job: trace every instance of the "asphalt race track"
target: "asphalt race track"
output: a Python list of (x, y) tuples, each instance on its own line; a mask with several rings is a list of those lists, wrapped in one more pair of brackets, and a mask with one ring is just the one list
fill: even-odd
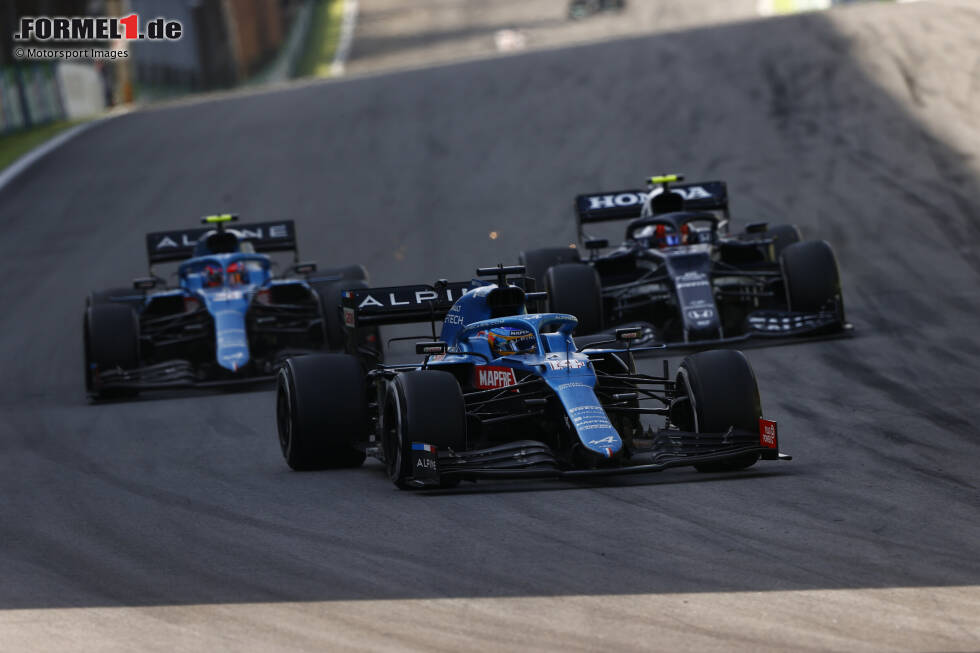
[[(919, 3), (727, 25), (393, 74), (383, 74), (125, 115), (87, 130), (0, 192), (0, 353), (0, 649), (427, 648), (679, 649), (977, 650), (980, 646), (980, 319), (980, 185), (976, 8)], [(85, 294), (145, 272), (144, 232), (194, 224), (200, 214), (228, 210), (250, 219), (294, 218), (304, 256), (328, 264), (365, 263), (377, 284), (468, 278), (476, 266), (515, 261), (520, 248), (567, 243), (575, 237), (570, 201), (576, 192), (625, 187), (664, 170), (729, 180), (736, 221), (798, 222), (807, 236), (831, 241), (840, 260), (853, 339), (750, 350), (768, 417), (778, 420), (783, 448), (796, 459), (724, 476), (682, 471), (596, 484), (486, 483), (437, 494), (399, 492), (372, 461), (360, 470), (301, 474), (288, 471), (277, 448), (271, 391), (212, 394), (172, 393), (124, 403), (87, 405), (82, 386), (81, 318)]]

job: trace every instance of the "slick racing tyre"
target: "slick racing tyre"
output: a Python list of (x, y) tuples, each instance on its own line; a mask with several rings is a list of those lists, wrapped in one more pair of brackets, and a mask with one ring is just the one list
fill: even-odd
[(316, 354), (287, 359), (278, 373), (276, 395), (276, 416), (280, 447), (289, 467), (298, 471), (337, 468), (359, 467), (363, 462), (366, 454), (357, 444), (366, 440), (370, 428), (368, 414), (365, 377), (360, 362), (352, 356), (341, 354)]
[[(412, 489), (409, 480), (413, 476), (411, 447), (413, 442), (431, 444), (439, 450), (451, 449), (461, 451), (466, 449), (466, 418), (464, 401), (459, 384), (451, 373), (432, 370), (417, 370), (399, 374), (388, 384), (381, 419), (381, 434), (387, 475), (399, 489)], [(442, 487), (451, 487), (458, 482), (448, 481)]]
[(368, 288), (367, 282), (360, 280), (341, 280), (331, 282), (314, 284), (314, 288), (318, 295), (323, 316), (326, 348), (333, 351), (344, 351), (346, 346), (346, 336), (341, 307), (342, 293), (346, 290), (356, 290)]
[(581, 260), (578, 250), (568, 247), (554, 247), (530, 250), (521, 252), (519, 256), (519, 263), (525, 266), (527, 275), (535, 280), (535, 290), (540, 291), (545, 289), (545, 276), (548, 269), (553, 266), (563, 263), (577, 263)]
[(98, 378), (101, 372), (115, 369), (130, 370), (139, 367), (139, 325), (137, 316), (128, 304), (110, 303), (94, 303), (86, 309), (83, 328), (86, 391), (95, 398), (105, 398), (136, 395), (137, 390), (101, 389)]
[(835, 302), (840, 300), (841, 287), (837, 260), (831, 247), (826, 241), (804, 241), (789, 246), (782, 252), (780, 260), (789, 310), (808, 313), (812, 313), (833, 308)]
[(369, 279), (367, 271), (363, 265), (357, 264), (347, 266), (322, 270), (307, 275), (309, 281), (313, 282), (320, 277), (333, 277), (345, 280), (358, 280), (367, 282)]
[(548, 269), (545, 278), (550, 309), (554, 312), (571, 314), (579, 320), (575, 331), (576, 335), (595, 334), (603, 329), (601, 286), (598, 274), (591, 266), (580, 263), (558, 264)]
[(120, 287), (99, 291), (92, 291), (87, 298), (87, 306), (92, 306), (98, 304), (122, 304), (138, 308), (145, 300), (145, 293), (141, 290), (137, 290), (131, 287)]
[[(761, 414), (761, 403), (755, 375), (743, 354), (735, 350), (714, 350), (694, 354), (685, 358), (681, 364), (676, 380), (676, 386), (679, 398), (686, 397), (686, 414), (679, 427), (701, 433), (722, 433), (733, 427), (754, 432), (758, 431)], [(707, 472), (735, 470), (750, 467), (758, 460), (758, 454), (747, 454), (728, 461), (694, 466), (698, 471)]]
[[(307, 281), (318, 295), (324, 320), (324, 332), (326, 343), (326, 348), (336, 351), (343, 351), (345, 347), (345, 335), (340, 308), (342, 292), (348, 289), (360, 289), (367, 288), (368, 274), (363, 265), (357, 264), (339, 268), (323, 270), (307, 275)], [(316, 281), (323, 278), (330, 279), (323, 281)]]
[(776, 225), (767, 229), (763, 236), (773, 239), (773, 262), (779, 262), (781, 253), (785, 248), (802, 240), (801, 232), (796, 225)]

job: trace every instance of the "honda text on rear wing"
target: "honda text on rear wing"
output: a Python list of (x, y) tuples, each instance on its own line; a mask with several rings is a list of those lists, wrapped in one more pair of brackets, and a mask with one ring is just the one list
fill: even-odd
[(666, 175), (649, 178), (651, 190), (630, 189), (577, 195), (575, 199), (575, 209), (580, 229), (582, 224), (640, 218), (643, 214), (644, 207), (651, 195), (675, 194), (681, 202), (672, 210), (697, 211), (722, 211), (727, 219), (728, 203), (727, 187), (725, 182), (715, 181), (688, 183), (677, 183), (684, 179), (679, 175)]

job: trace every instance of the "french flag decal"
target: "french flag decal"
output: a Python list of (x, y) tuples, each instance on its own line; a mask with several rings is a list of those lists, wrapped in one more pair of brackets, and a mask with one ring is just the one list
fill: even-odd
[(613, 455), (613, 450), (610, 448), (606, 447), (605, 450), (606, 455), (611, 458)]
[(415, 451), (424, 451), (430, 453), (436, 453), (436, 449), (433, 445), (420, 443), (412, 443), (412, 449)]

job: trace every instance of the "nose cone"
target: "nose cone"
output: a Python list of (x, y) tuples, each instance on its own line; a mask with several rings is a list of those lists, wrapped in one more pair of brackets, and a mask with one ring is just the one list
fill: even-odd
[(221, 367), (233, 372), (239, 372), (250, 360), (247, 332), (245, 326), (245, 314), (249, 305), (243, 291), (220, 291), (205, 295), (214, 321), (216, 349), (216, 360)]
[(544, 378), (555, 392), (563, 404), (582, 445), (594, 453), (607, 458), (613, 458), (623, 449), (623, 443), (618, 433), (611, 423), (593, 389), (595, 382), (594, 372), (584, 366), (577, 370), (564, 369), (554, 373), (548, 373)]
[(249, 360), (249, 352), (246, 335), (244, 329), (230, 328), (217, 330), (217, 362), (224, 368), (237, 373)]

